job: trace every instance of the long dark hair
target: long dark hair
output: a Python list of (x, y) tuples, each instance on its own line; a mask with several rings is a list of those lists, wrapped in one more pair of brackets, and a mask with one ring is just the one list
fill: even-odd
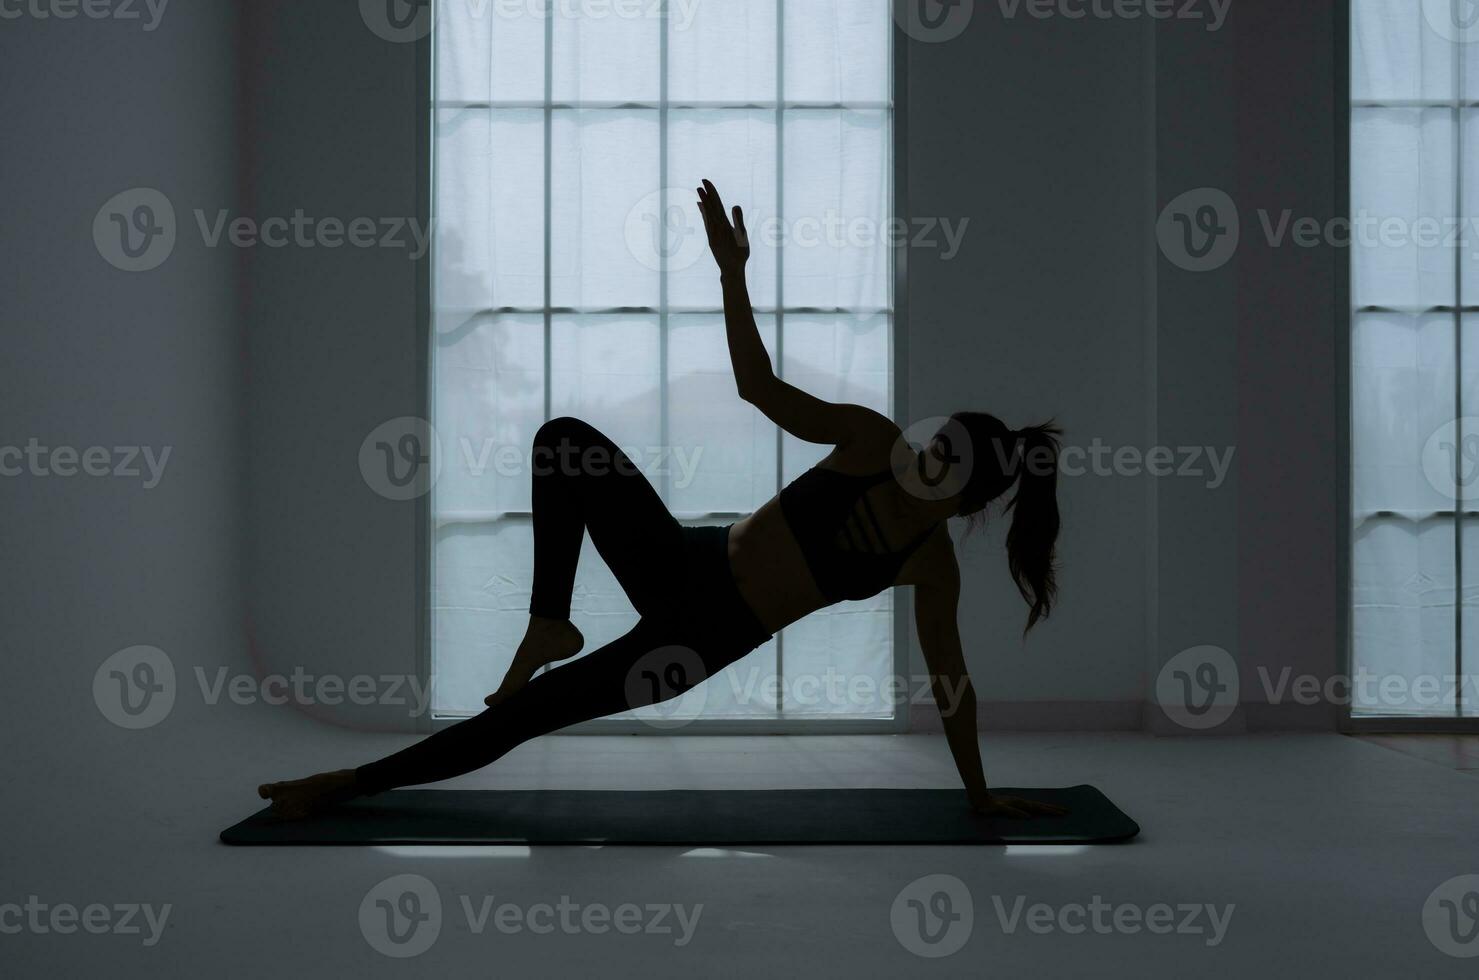
[(1053, 421), (1013, 431), (993, 415), (965, 412), (953, 415), (950, 421), (966, 431), (971, 449), (971, 469), (962, 493), (958, 516), (967, 518), (973, 530), (985, 523), (988, 505), (1016, 484), (1016, 492), (1002, 511), (1013, 516), (1006, 540), (1009, 572), (1031, 610), (1024, 633), (1050, 614), (1057, 592), (1056, 542), (1061, 525), (1056, 493), (1061, 430)]

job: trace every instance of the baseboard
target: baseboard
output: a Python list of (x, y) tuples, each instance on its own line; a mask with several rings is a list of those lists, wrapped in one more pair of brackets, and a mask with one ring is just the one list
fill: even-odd
[[(1034, 701), (1030, 702), (990, 702), (977, 704), (977, 728), (982, 731), (1012, 731), (1035, 732), (1060, 731), (1139, 731), (1142, 727), (1142, 709), (1139, 701)], [(910, 704), (909, 731), (921, 733), (937, 733), (944, 730), (937, 708), (929, 704)]]
[(1171, 718), (1158, 704), (1147, 701), (1141, 703), (1143, 722), (1142, 730), (1156, 736), (1165, 737), (1198, 736), (1224, 736), (1245, 734), (1248, 730), (1246, 713), (1243, 705), (1235, 706), (1226, 719), (1215, 725), (1205, 728), (1191, 728)]
[[(1034, 701), (1030, 702), (992, 702), (978, 705), (977, 726), (979, 731), (1064, 732), (1089, 731), (1141, 731), (1160, 736), (1221, 736), (1280, 731), (1334, 732), (1339, 730), (1339, 713), (1334, 705), (1273, 704), (1246, 702), (1238, 705), (1222, 723), (1207, 729), (1190, 729), (1172, 720), (1156, 705), (1147, 701)], [(944, 729), (937, 710), (930, 704), (910, 705), (909, 732), (938, 733)]]
[(1247, 727), (1249, 731), (1267, 732), (1284, 731), (1339, 731), (1341, 722), (1341, 710), (1338, 704), (1322, 703), (1309, 705), (1293, 703), (1263, 703), (1247, 702), (1242, 705), (1247, 717)]

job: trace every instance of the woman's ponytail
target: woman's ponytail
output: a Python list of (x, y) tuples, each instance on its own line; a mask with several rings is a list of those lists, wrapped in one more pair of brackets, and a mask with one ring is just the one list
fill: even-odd
[(1016, 494), (1006, 508), (1013, 516), (1006, 540), (1006, 548), (1010, 573), (1020, 592), (1031, 608), (1025, 632), (1049, 614), (1056, 595), (1056, 568), (1055, 547), (1060, 528), (1060, 520), (1056, 492), (1061, 429), (1050, 423), (1020, 430), (1014, 434), (1021, 444)]

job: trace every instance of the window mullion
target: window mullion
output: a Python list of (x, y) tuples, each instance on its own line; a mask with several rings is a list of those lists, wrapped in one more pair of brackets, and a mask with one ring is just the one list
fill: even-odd
[[(784, 222), (785, 194), (784, 146), (785, 128), (785, 0), (776, 0), (776, 86), (775, 97), (776, 127), (775, 146), (776, 222)], [(777, 377), (784, 378), (785, 304), (784, 287), (784, 262), (785, 236), (781, 235), (776, 245), (775, 356)], [(784, 629), (775, 635), (776, 708), (777, 716), (784, 716)], [(776, 493), (779, 494), (784, 482), (784, 431), (776, 426)]]
[[(669, 129), (669, 0), (662, 0), (659, 15), (660, 45), (659, 133), (659, 170), (658, 233), (664, 236), (668, 211)], [(658, 377), (660, 434), (659, 443), (665, 453), (670, 450), (669, 327), (669, 262), (665, 242), (658, 249), (659, 275), (658, 323), (659, 327), (659, 372)], [(671, 476), (669, 466), (658, 467), (660, 474), (659, 494), (664, 503), (671, 505)]]
[(544, 418), (552, 417), (552, 222), (553, 200), (552, 178), (553, 168), (553, 74), (554, 4), (545, 7), (544, 66), (544, 127), (543, 276), (543, 382)]
[[(1454, 247), (1455, 290), (1454, 315), (1454, 367), (1455, 375), (1454, 412), (1457, 446), (1464, 446), (1463, 365), (1463, 249)], [(1453, 61), (1454, 97), (1454, 129), (1455, 181), (1454, 220), (1459, 220), (1464, 211), (1464, 116), (1465, 74), (1464, 57), (1455, 49)], [(1454, 675), (1461, 679), (1463, 668), (1463, 546), (1464, 524), (1463, 508), (1456, 502), (1454, 510)], [(1455, 684), (1455, 717), (1464, 717), (1463, 684)]]

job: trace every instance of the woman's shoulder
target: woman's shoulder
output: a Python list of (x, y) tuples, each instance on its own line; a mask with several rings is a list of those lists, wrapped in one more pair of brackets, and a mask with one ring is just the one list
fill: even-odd
[(903, 436), (902, 430), (893, 420), (874, 410), (861, 406), (851, 406), (856, 412), (851, 438), (847, 442), (838, 444), (816, 467), (853, 476), (869, 476), (889, 471)]

